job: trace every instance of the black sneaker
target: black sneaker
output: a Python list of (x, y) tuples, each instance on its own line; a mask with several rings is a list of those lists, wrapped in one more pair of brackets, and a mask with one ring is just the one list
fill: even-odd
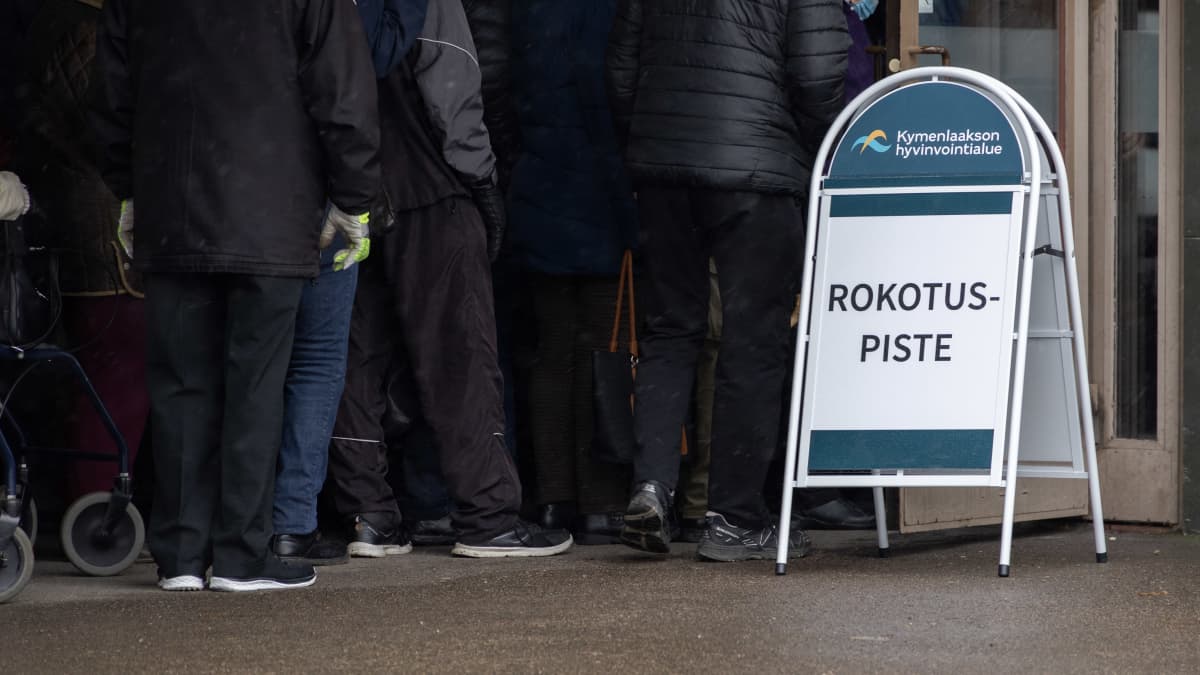
[(272, 550), (281, 560), (304, 563), (315, 566), (344, 564), (348, 562), (349, 556), (346, 544), (337, 540), (324, 538), (318, 530), (307, 534), (276, 534), (272, 541)]
[(452, 555), (475, 558), (532, 557), (541, 557), (557, 555), (570, 549), (573, 544), (572, 536), (566, 530), (546, 530), (535, 524), (519, 520), (515, 527), (484, 542), (476, 544), (470, 544), (459, 541), (451, 551)]
[(420, 520), (408, 529), (413, 545), (425, 546), (448, 545), (454, 543), (457, 536), (449, 515), (435, 520)]
[(624, 526), (619, 537), (620, 542), (637, 549), (660, 554), (669, 553), (673, 524), (671, 520), (673, 496), (662, 484), (656, 481), (646, 481), (638, 485), (624, 515)]
[[(697, 556), (703, 560), (726, 562), (753, 560), (775, 559), (778, 551), (778, 539), (776, 525), (771, 525), (759, 530), (738, 527), (730, 524), (722, 515), (711, 513), (707, 516), (708, 528), (702, 537), (697, 550)], [(803, 530), (792, 530), (789, 537), (788, 550), (788, 558), (800, 558), (808, 554), (811, 548), (811, 540)]]
[(348, 546), (348, 554), (353, 557), (382, 558), (391, 555), (399, 555), (411, 552), (412, 545), (404, 528), (398, 523), (385, 526), (375, 522), (383, 518), (368, 519), (372, 516), (364, 514), (355, 515), (351, 541)]
[(316, 570), (310, 565), (283, 561), (273, 554), (265, 558), (258, 573), (244, 576), (222, 576), (214, 574), (209, 581), (209, 588), (214, 591), (239, 592), (301, 588), (311, 586), (316, 581)]

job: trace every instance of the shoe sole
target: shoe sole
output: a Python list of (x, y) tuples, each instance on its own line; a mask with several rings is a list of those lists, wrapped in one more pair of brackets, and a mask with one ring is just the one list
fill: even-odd
[(292, 556), (279, 556), (280, 559), (286, 562), (292, 562), (300, 564), (304, 564), (316, 567), (323, 566), (343, 565), (348, 563), (350, 559), (349, 553), (336, 558), (312, 558)]
[(661, 517), (652, 509), (648, 508), (643, 511), (635, 513), (626, 512), (624, 519), (624, 526), (618, 538), (619, 542), (636, 549), (657, 554), (666, 554), (670, 552), (670, 536)]
[(473, 558), (512, 558), (545, 557), (557, 555), (565, 552), (573, 546), (574, 542), (573, 537), (569, 537), (561, 544), (549, 547), (498, 547), (478, 546), (456, 543), (450, 553), (455, 556)]
[(221, 592), (244, 592), (274, 590), (282, 590), (302, 588), (312, 586), (316, 580), (316, 574), (306, 579), (294, 581), (281, 581), (273, 579), (247, 579), (243, 580), (219, 577), (212, 577), (209, 586), (211, 590)]
[(201, 577), (188, 575), (174, 577), (161, 579), (157, 582), (158, 587), (164, 591), (179, 592), (191, 592), (204, 590), (205, 586), (204, 580)]
[(411, 543), (404, 545), (381, 545), (369, 544), (362, 542), (353, 542), (348, 545), (348, 557), (373, 558), (383, 558), (388, 556), (403, 555), (411, 552), (413, 547)]
[[(701, 543), (697, 550), (697, 558), (702, 561), (723, 562), (738, 562), (756, 560), (775, 560), (777, 556), (777, 550), (749, 551), (743, 546), (724, 546), (708, 543)], [(811, 546), (794, 548), (789, 552), (788, 559), (796, 559), (806, 557), (811, 550)]]

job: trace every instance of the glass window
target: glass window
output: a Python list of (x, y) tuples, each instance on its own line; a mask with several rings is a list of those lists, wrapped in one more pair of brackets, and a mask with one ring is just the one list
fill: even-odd
[[(1010, 85), (1030, 101), (1057, 134), (1059, 127), (1059, 3), (1045, 0), (933, 0), (919, 16), (921, 45), (947, 47), (951, 65), (974, 69), (991, 75)], [(922, 56), (920, 65), (938, 65), (937, 57)]]
[(1158, 351), (1158, 166), (1159, 0), (1120, 0), (1119, 11), (1118, 82), (1116, 269), (1116, 435), (1123, 438), (1155, 439), (1157, 435)]

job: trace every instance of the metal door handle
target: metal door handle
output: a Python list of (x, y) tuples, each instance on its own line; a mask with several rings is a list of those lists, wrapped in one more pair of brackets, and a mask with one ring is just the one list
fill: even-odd
[(908, 47), (907, 52), (911, 55), (941, 55), (942, 66), (950, 66), (950, 55), (949, 51), (946, 47), (937, 45), (924, 46)]

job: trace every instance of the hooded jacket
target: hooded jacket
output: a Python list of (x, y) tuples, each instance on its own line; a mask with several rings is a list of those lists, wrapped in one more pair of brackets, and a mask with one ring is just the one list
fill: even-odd
[(423, 27), (414, 45), (402, 63), (378, 83), (382, 141), (383, 181), (392, 210), (403, 211), (423, 208), (454, 196), (471, 198), (470, 185), (495, 179), (496, 161), (485, 124), (479, 61), (461, 0), (429, 0)]
[(772, 193), (805, 194), (816, 151), (828, 127), (843, 105), (842, 89), (849, 43), (840, 0), (621, 0), (607, 58), (611, 96), (621, 138), (627, 142), (626, 157), (635, 183)]
[(275, 276), (316, 276), (318, 269), (318, 238), (328, 200), (351, 215), (367, 212), (378, 190), (378, 116), (372, 60), (353, 0), (206, 0), (202, 2), (163, 2), (159, 0), (106, 0), (97, 50), (98, 88), (95, 121), (105, 180), (119, 199), (135, 198), (136, 265), (157, 272), (235, 273)]

